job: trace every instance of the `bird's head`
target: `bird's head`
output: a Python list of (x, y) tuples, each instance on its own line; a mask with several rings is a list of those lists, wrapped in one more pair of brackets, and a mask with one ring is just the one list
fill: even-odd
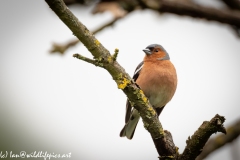
[(156, 58), (158, 60), (170, 60), (169, 54), (167, 52), (161, 45), (157, 44), (152, 44), (148, 46), (144, 49), (143, 50), (146, 54), (146, 58), (152, 58), (150, 59), (154, 58), (154, 59)]

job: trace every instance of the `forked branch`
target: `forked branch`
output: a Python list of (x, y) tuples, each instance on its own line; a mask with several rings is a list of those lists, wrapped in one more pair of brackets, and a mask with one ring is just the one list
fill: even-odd
[(112, 56), (109, 52), (93, 35), (72, 13), (66, 6), (62, 0), (45, 0), (53, 11), (57, 14), (60, 19), (66, 24), (73, 33), (85, 46), (93, 56), (93, 59), (88, 58), (78, 54), (74, 54), (73, 56), (84, 61), (100, 67), (106, 69), (112, 77), (117, 84), (118, 88), (122, 90), (127, 96), (131, 103), (138, 111), (143, 120), (144, 126), (148, 131), (150, 133), (160, 157), (158, 157), (162, 160), (173, 159), (194, 159), (198, 156), (208, 139), (212, 134), (217, 132), (221, 132), (225, 133), (225, 128), (223, 127), (224, 117), (217, 115), (209, 122), (204, 122), (200, 127), (188, 141), (187, 139), (187, 146), (184, 151), (180, 156), (177, 151), (177, 148), (174, 144), (172, 138), (171, 133), (163, 130), (162, 126), (158, 119), (155, 111), (142, 91), (135, 83), (131, 78), (119, 64), (116, 60), (119, 51), (115, 48), (115, 52)]

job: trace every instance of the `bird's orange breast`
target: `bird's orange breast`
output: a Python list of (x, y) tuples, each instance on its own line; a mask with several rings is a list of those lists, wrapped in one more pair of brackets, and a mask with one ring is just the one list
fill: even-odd
[(148, 98), (151, 104), (156, 108), (165, 106), (172, 98), (176, 90), (177, 84), (177, 76), (175, 68), (173, 64), (168, 60), (158, 60), (156, 61), (144, 61), (144, 64), (139, 76), (136, 82), (140, 87)]

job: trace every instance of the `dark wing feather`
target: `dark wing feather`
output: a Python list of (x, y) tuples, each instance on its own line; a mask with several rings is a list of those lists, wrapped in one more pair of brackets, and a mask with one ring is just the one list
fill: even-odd
[(131, 114), (132, 107), (129, 101), (127, 99), (126, 108), (126, 112), (125, 119), (125, 123), (127, 123), (129, 121)]
[(139, 76), (141, 70), (143, 66), (144, 62), (141, 62), (137, 67), (135, 70), (133, 77), (134, 81), (136, 82), (136, 81)]
[(164, 108), (166, 106), (164, 106), (160, 108), (155, 108), (156, 111), (158, 116), (158, 118)]
[[(125, 122), (126, 124), (129, 120), (131, 115), (132, 109), (132, 107), (129, 101), (127, 99), (126, 108)], [(137, 67), (135, 70), (133, 77), (133, 79), (136, 83), (136, 81), (139, 76), (141, 70), (143, 66), (144, 62), (141, 62)]]

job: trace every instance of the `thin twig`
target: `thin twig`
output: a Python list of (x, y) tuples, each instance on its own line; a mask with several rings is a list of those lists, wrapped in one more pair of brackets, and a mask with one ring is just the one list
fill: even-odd
[(189, 16), (195, 18), (200, 18), (202, 19), (215, 21), (231, 25), (240, 28), (240, 12), (238, 11), (226, 10), (209, 7), (202, 6), (194, 3), (190, 1), (168, 0), (156, 0), (155, 3), (149, 1), (143, 0), (141, 0), (144, 5), (146, 5), (142, 7), (150, 9), (155, 10), (161, 13), (172, 13), (178, 15), (185, 16)]
[(112, 54), (113, 61), (116, 61), (119, 51), (119, 50), (120, 49), (116, 48), (113, 55)]
[(48, 52), (53, 53), (58, 53), (63, 54), (67, 51), (66, 50), (73, 46), (75, 46), (78, 42), (79, 44), (79, 40), (77, 39), (72, 39), (74, 40), (69, 40), (71, 41), (64, 43), (66, 44), (53, 43), (52, 45), (52, 49)]
[[(63, 44), (55, 43), (53, 44), (51, 49), (50, 52), (51, 53), (59, 53), (64, 54), (66, 51), (67, 50), (71, 47), (75, 46), (77, 44), (81, 42), (77, 39), (73, 39), (73, 40), (68, 41), (70, 42), (66, 42)], [(91, 33), (96, 34), (106, 28), (112, 26), (120, 19), (124, 18), (127, 14), (122, 17), (117, 17), (103, 25), (98, 28)]]
[(88, 58), (79, 54), (75, 54), (72, 56), (76, 58), (84, 61), (92, 64), (96, 66), (101, 66), (102, 67), (98, 61)]
[(233, 9), (240, 10), (240, 1), (238, 0), (220, 0), (223, 2), (230, 8)]
[[(133, 1), (119, 0), (118, 3), (123, 4), (120, 6), (125, 7), (126, 12), (130, 12), (132, 11), (140, 6), (144, 9), (149, 9), (157, 11), (161, 13), (170, 13), (183, 16), (188, 16), (190, 17), (203, 19), (211, 21), (215, 21), (226, 24), (230, 25), (234, 32), (239, 38), (240, 36), (240, 1), (238, 0), (220, 0), (224, 3), (230, 8), (228, 9), (218, 9), (216, 8), (199, 5), (190, 0), (184, 1), (185, 0), (178, 1), (180, 0), (150, 0), (152, 1), (144, 0), (135, 0)], [(99, 3), (103, 2), (105, 2), (100, 0)], [(68, 48), (66, 47), (61, 47), (64, 48)]]
[[(240, 11), (240, 0), (219, 0), (222, 1), (224, 3), (231, 9)], [(237, 36), (238, 37), (240, 37), (240, 28), (235, 26), (231, 26), (232, 29)]]

